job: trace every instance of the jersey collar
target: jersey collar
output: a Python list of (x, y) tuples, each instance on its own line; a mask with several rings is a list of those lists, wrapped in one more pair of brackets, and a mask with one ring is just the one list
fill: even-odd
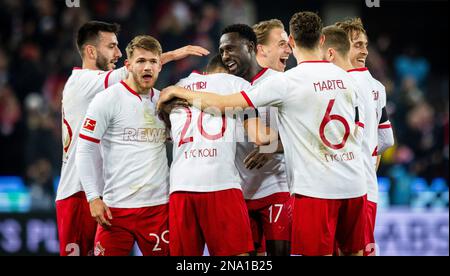
[(255, 75), (251, 81), (251, 85), (253, 85), (256, 80), (257, 80), (270, 68), (263, 68), (259, 73)]
[(305, 63), (330, 63), (329, 61), (323, 60), (313, 60), (309, 61), (304, 61), (299, 63), (298, 65)]
[[(142, 99), (140, 95), (131, 88), (123, 81), (119, 82), (132, 94), (136, 96), (142, 101)], [(153, 90), (152, 91), (153, 93)]]
[(350, 73), (351, 72), (361, 72), (368, 71), (368, 68), (366, 67), (362, 67), (364, 68), (357, 68), (346, 71)]
[(192, 72), (193, 74), (206, 75), (206, 74), (201, 72), (197, 70), (193, 70)]

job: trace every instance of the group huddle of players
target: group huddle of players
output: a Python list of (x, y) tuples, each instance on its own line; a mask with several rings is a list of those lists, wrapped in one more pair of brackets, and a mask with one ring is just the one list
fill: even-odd
[[(202, 56), (210, 53), (199, 46), (187, 46), (164, 54), (158, 40), (148, 35), (137, 36), (126, 47), (127, 58), (123, 68), (115, 69), (115, 64), (122, 56), (117, 40), (119, 25), (95, 21), (84, 24), (78, 31), (77, 43), (83, 62), (82, 68), (75, 67), (63, 90), (63, 125), (64, 159), (56, 203), (61, 255), (87, 255), (106, 256), (129, 255), (135, 242), (145, 256), (202, 256), (206, 245), (211, 256), (262, 255), (278, 256), (301, 255), (311, 256), (330, 255), (375, 255), (374, 231), (378, 196), (376, 171), (381, 154), (394, 143), (392, 128), (385, 109), (386, 95), (384, 86), (372, 77), (365, 65), (367, 54), (368, 38), (360, 18), (349, 19), (324, 28), (319, 15), (311, 12), (297, 12), (290, 19), (288, 36), (281, 21), (275, 19), (261, 22), (253, 26), (234, 24), (225, 28), (220, 39), (219, 54), (212, 58), (203, 73), (196, 71), (174, 85), (159, 91), (154, 86), (165, 63), (191, 55)], [(173, 144), (173, 160), (169, 169), (165, 143)], [(285, 72), (289, 55), (295, 56), (297, 66)]]

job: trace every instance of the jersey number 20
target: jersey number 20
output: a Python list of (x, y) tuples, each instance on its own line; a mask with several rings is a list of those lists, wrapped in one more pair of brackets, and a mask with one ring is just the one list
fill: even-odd
[[(198, 119), (197, 126), (202, 136), (209, 140), (217, 140), (223, 137), (225, 133), (227, 125), (226, 117), (222, 115), (222, 126), (221, 131), (217, 134), (212, 135), (206, 132), (203, 127), (203, 122), (204, 112), (201, 112), (201, 114)], [(178, 147), (180, 147), (184, 144), (190, 143), (194, 141), (194, 137), (186, 137), (187, 132), (192, 122), (192, 112), (189, 108), (185, 107), (184, 110), (185, 110), (187, 114), (187, 118), (183, 129), (181, 135)]]

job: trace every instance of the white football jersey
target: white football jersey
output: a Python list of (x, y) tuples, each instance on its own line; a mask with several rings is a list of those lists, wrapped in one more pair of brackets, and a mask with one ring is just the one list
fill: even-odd
[(367, 68), (361, 68), (359, 69), (348, 70), (349, 73), (354, 79), (358, 85), (358, 94), (361, 104), (364, 108), (364, 134), (362, 147), (368, 192), (368, 200), (374, 202), (378, 202), (378, 187), (376, 171), (378, 138), (378, 127), (381, 114), (382, 106), (379, 102), (380, 98), (380, 93), (384, 93), (384, 88), (380, 87), (379, 82), (374, 79)]
[(75, 159), (76, 147), (81, 126), (88, 107), (95, 95), (109, 87), (110, 85), (115, 84), (126, 78), (128, 73), (125, 67), (119, 69), (107, 72), (95, 70), (91, 70), (76, 68), (75, 67), (64, 88), (62, 101), (63, 159), (60, 181), (58, 187), (56, 200), (62, 200), (69, 197), (78, 192), (83, 191), (75, 163)]
[(377, 116), (379, 124), (378, 127), (378, 143), (377, 154), (380, 155), (386, 151), (387, 149), (395, 144), (394, 137), (393, 129), (386, 110), (387, 98), (385, 88), (383, 84), (371, 76), (374, 84), (377, 89), (374, 92), (374, 98), (376, 98), (377, 104)]
[(169, 174), (165, 143), (167, 137), (165, 124), (156, 116), (156, 104), (159, 97), (159, 91), (153, 90), (147, 96), (139, 95), (122, 81), (97, 95), (89, 106), (79, 137), (88, 142), (100, 143), (103, 155), (103, 174), (105, 184), (103, 194), (103, 200), (109, 207), (120, 208), (137, 208), (161, 205), (168, 203), (169, 189), (168, 181)]
[[(231, 116), (216, 116), (203, 112), (196, 108), (177, 108), (173, 110), (170, 116), (173, 144), (173, 160), (170, 173), (170, 192), (182, 191), (195, 192), (209, 192), (230, 189), (241, 189), (241, 179), (234, 163), (236, 154), (236, 142), (239, 138), (236, 124), (240, 116), (235, 118)], [(213, 91), (218, 94), (225, 95), (237, 91), (243, 91), (249, 88), (250, 84), (243, 79), (232, 75), (220, 73), (208, 75), (193, 73), (188, 77), (181, 80), (177, 85), (194, 91)]]
[[(236, 165), (243, 181), (242, 186), (244, 197), (247, 200), (253, 200), (263, 198), (276, 193), (285, 192), (289, 192), (289, 188), (287, 181), (284, 154), (274, 154), (272, 159), (266, 165), (259, 169), (248, 170), (245, 166), (244, 161), (247, 156), (256, 148), (255, 144), (250, 142), (239, 142), (237, 146)], [(276, 107), (258, 107), (259, 116), (263, 123), (275, 130), (278, 130), (278, 111)], [(260, 73), (256, 75), (252, 82), (252, 86), (257, 86), (269, 77), (280, 73), (274, 70), (265, 67)], [(270, 117), (271, 122), (268, 121)], [(269, 90), (267, 93), (271, 93)]]
[(265, 106), (278, 106), (280, 136), (284, 146), (288, 179), (292, 193), (316, 198), (331, 199), (346, 199), (364, 196), (367, 192), (361, 149), (362, 130), (355, 123), (357, 102), (356, 85), (347, 72), (328, 62), (322, 61), (310, 61), (301, 63), (296, 67), (284, 73), (278, 74), (266, 80), (243, 95), (250, 104), (256, 107)]

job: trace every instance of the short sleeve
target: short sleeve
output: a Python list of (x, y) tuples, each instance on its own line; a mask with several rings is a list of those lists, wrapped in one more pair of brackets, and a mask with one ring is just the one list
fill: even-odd
[(288, 84), (288, 80), (281, 74), (277, 74), (266, 79), (256, 86), (253, 86), (251, 89), (243, 91), (242, 94), (247, 101), (249, 105), (255, 107), (271, 106), (275, 106), (279, 107), (283, 105), (287, 100), (289, 95)]
[(233, 92), (237, 92), (248, 91), (251, 89), (251, 84), (247, 81), (243, 79), (238, 78), (234, 80), (233, 85)]
[(110, 71), (104, 74), (104, 78), (103, 82), (104, 86), (104, 89), (106, 89), (113, 85), (118, 83), (123, 80), (127, 78), (128, 74), (128, 69), (127, 71), (126, 67), (121, 67), (123, 68), (118, 68), (120, 69)]

